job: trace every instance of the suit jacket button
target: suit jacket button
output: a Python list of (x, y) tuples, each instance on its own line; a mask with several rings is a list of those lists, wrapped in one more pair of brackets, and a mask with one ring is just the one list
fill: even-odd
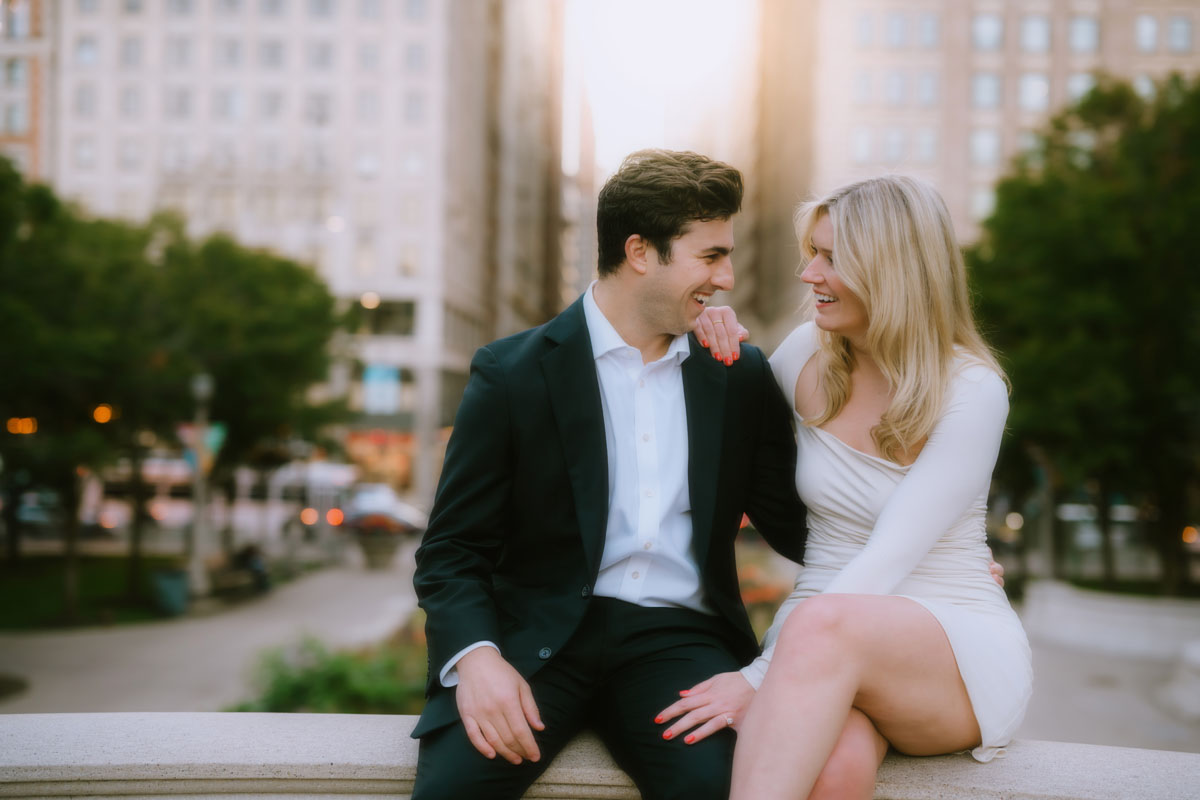
[(543, 647), (539, 652), (538, 655), (541, 660), (548, 660), (551, 656), (552, 652), (551, 648), (547, 647)]
[(584, 585), (581, 590), (581, 596), (585, 598), (589, 596), (591, 591), (589, 585)]

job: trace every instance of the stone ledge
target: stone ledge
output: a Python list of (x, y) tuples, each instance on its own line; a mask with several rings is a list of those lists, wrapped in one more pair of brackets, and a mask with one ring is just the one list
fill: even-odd
[[(286, 798), (409, 797), (415, 772), (417, 743), (408, 737), (416, 717), (355, 715), (201, 713), (72, 714), (0, 715), (0, 797), (227, 797)], [(1195, 797), (1200, 783), (1200, 754), (1021, 740), (1009, 748), (1008, 756), (984, 766), (963, 755), (917, 758), (889, 755), (881, 770), (876, 796), (877, 800), (947, 800), (953, 798), (1016, 800), (1178, 800)], [(580, 736), (555, 762), (525, 797), (545, 800), (594, 798), (636, 800), (639, 794), (593, 736)]]

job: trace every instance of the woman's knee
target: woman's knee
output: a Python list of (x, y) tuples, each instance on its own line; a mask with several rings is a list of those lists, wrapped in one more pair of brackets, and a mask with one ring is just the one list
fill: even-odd
[(827, 653), (832, 654), (849, 643), (854, 623), (854, 615), (852, 605), (845, 596), (833, 595), (816, 595), (799, 604), (788, 617), (783, 626), (776, 647), (776, 654), (798, 651)]

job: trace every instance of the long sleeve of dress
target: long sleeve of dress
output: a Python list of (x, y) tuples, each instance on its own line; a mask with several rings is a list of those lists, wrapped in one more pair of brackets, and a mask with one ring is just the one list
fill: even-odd
[[(1008, 409), (1007, 390), (1001, 378), (985, 366), (964, 366), (953, 379), (945, 413), (929, 436), (927, 443), (880, 513), (866, 546), (830, 582), (824, 593), (890, 594), (958, 518), (985, 495), (997, 457)], [(763, 655), (741, 672), (757, 689), (763, 678), (784, 620), (802, 598), (794, 592), (782, 605), (764, 639)]]

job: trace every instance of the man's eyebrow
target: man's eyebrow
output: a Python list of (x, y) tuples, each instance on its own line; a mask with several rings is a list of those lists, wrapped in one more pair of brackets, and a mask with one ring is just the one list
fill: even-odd
[(711, 253), (723, 255), (727, 255), (733, 251), (734, 247), (712, 246), (701, 251), (703, 253)]

